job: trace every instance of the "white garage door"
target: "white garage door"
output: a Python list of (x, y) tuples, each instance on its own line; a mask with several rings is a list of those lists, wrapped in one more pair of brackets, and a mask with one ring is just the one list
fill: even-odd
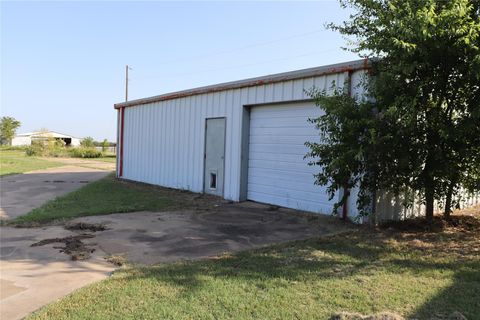
[(320, 168), (313, 166), (308, 166), (308, 159), (304, 159), (304, 155), (308, 152), (308, 148), (303, 144), (307, 141), (318, 141), (319, 137), (318, 132), (307, 119), (317, 117), (321, 114), (320, 109), (310, 102), (252, 107), (250, 117), (250, 126), (248, 184), (248, 199), (295, 209), (329, 214), (332, 210), (334, 201), (329, 201), (325, 188), (314, 184), (313, 174)]

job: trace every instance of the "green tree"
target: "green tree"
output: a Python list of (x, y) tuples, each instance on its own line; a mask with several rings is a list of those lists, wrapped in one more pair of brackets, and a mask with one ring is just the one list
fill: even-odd
[(19, 121), (12, 117), (5, 116), (1, 118), (0, 123), (0, 139), (2, 144), (8, 144), (10, 145), (12, 140), (16, 133), (16, 130), (20, 127), (21, 123)]
[(91, 137), (87, 137), (83, 139), (82, 140), (80, 143), (81, 146), (85, 148), (93, 148), (95, 146), (95, 142), (93, 138)]
[[(317, 126), (331, 135), (332, 147), (310, 144), (312, 157), (330, 157), (327, 169), (322, 169), (317, 178), (317, 183), (324, 184), (334, 181), (333, 188), (360, 184), (363, 192), (359, 205), (364, 205), (375, 191), (381, 189), (398, 195), (412, 189), (426, 205), (426, 216), (429, 221), (433, 220), (434, 201), (438, 199), (444, 206), (444, 214), (447, 219), (461, 188), (474, 192), (480, 188), (480, 0), (452, 0), (448, 1), (426, 0), (347, 0), (340, 3), (345, 7), (351, 7), (354, 11), (349, 20), (340, 25), (329, 25), (350, 40), (350, 50), (364, 57), (373, 58), (371, 76), (367, 85), (371, 100), (349, 101), (341, 91), (328, 98), (324, 92), (311, 92), (320, 105), (330, 104), (327, 117), (316, 119)], [(335, 150), (341, 146), (349, 151), (350, 158), (341, 155)], [(341, 176), (333, 175), (334, 163), (337, 167), (344, 166)], [(336, 121), (337, 128), (332, 128), (331, 121)], [(352, 121), (358, 125), (351, 126)]]
[(379, 154), (374, 151), (376, 146), (372, 141), (377, 135), (375, 129), (377, 123), (372, 104), (365, 100), (359, 101), (348, 94), (347, 86), (339, 87), (334, 83), (332, 87), (332, 93), (315, 89), (310, 90), (308, 94), (315, 99), (316, 105), (322, 108), (324, 112), (322, 116), (310, 120), (320, 132), (320, 142), (306, 142), (306, 146), (310, 148), (310, 152), (305, 157), (312, 159), (308, 164), (319, 166), (321, 170), (315, 176), (315, 184), (326, 185), (331, 200), (341, 188), (346, 191), (334, 207), (334, 213), (349, 198), (349, 190), (359, 185), (361, 190), (359, 196), (358, 206), (362, 215), (367, 215), (370, 211), (371, 197), (378, 188), (370, 173), (377, 171), (375, 159)]
[(107, 151), (107, 147), (108, 148), (110, 144), (107, 139), (104, 139), (102, 143), (102, 150), (103, 152)]

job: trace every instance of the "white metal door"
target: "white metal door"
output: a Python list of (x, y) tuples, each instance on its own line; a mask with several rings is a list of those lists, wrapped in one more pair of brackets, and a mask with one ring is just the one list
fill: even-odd
[(225, 139), (225, 118), (214, 118), (210, 119), (206, 119), (205, 146), (205, 161), (204, 184), (204, 191), (207, 193), (220, 196), (223, 196), (224, 174)]
[(307, 119), (317, 117), (321, 114), (321, 110), (311, 102), (304, 102), (300, 103), (251, 107), (250, 118), (248, 185), (247, 199), (307, 211), (329, 214), (332, 210), (334, 201), (329, 201), (325, 187), (314, 185), (314, 173), (320, 169), (314, 166), (308, 166), (308, 159), (303, 159), (309, 149), (304, 145), (306, 141), (318, 141), (319, 135), (313, 124), (309, 123)]

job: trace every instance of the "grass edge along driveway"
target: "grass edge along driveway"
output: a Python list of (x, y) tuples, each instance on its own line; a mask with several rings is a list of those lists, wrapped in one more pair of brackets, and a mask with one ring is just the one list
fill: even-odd
[(43, 159), (36, 157), (30, 157), (25, 155), (25, 151), (20, 149), (16, 149), (0, 148), (0, 177), (32, 171), (37, 170), (45, 169), (55, 167), (63, 166), (64, 164), (57, 162)]
[(28, 319), (246, 319), (329, 319), (332, 315), (343, 311), (367, 314), (389, 311), (402, 315), (410, 319), (445, 319), (454, 311), (460, 312), (469, 319), (478, 319), (480, 308), (480, 244), (478, 240), (479, 224), (477, 219), (476, 230), (447, 231), (435, 233), (414, 233), (360, 230), (333, 236), (288, 243), (224, 256), (210, 260), (159, 265), (151, 267), (127, 267), (119, 270), (111, 278), (79, 290), (63, 299), (43, 308)]
[(90, 183), (83, 187), (64, 196), (62, 196), (50, 201), (38, 208), (34, 209), (27, 214), (19, 217), (11, 221), (10, 224), (19, 225), (43, 224), (56, 220), (61, 220), (70, 219), (83, 216), (98, 215), (139, 211), (163, 211), (169, 209), (177, 209), (188, 206), (188, 199), (178, 200), (178, 197), (184, 196), (184, 198), (193, 197), (192, 193), (119, 180), (115, 179), (114, 172), (106, 177), (97, 181)]

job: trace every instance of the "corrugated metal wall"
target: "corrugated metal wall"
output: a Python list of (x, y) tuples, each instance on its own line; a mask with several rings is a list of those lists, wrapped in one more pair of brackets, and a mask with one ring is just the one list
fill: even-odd
[[(377, 194), (376, 203), (376, 215), (373, 217), (374, 221), (378, 223), (390, 220), (401, 220), (414, 217), (423, 216), (425, 215), (426, 211), (425, 205), (420, 201), (418, 195), (408, 195), (413, 198), (413, 203), (410, 207), (405, 207), (404, 204), (405, 195), (396, 196), (380, 190)], [(480, 204), (480, 194), (471, 194), (464, 190), (460, 191), (461, 199), (460, 204), (462, 208), (474, 207)], [(434, 206), (435, 212), (442, 213), (444, 212), (443, 203), (435, 201)]]
[[(169, 187), (189, 190), (197, 192), (203, 192), (203, 180), (205, 119), (213, 117), (226, 117), (225, 181), (224, 190), (224, 197), (238, 202), (240, 193), (242, 122), (243, 106), (251, 105), (305, 100), (309, 98), (304, 91), (313, 87), (328, 90), (334, 80), (337, 85), (342, 85), (348, 74), (343, 72), (329, 75), (307, 78), (256, 86), (195, 95), (125, 108), (123, 166), (123, 178)], [(357, 84), (363, 71), (358, 71), (353, 75), (354, 85)]]

